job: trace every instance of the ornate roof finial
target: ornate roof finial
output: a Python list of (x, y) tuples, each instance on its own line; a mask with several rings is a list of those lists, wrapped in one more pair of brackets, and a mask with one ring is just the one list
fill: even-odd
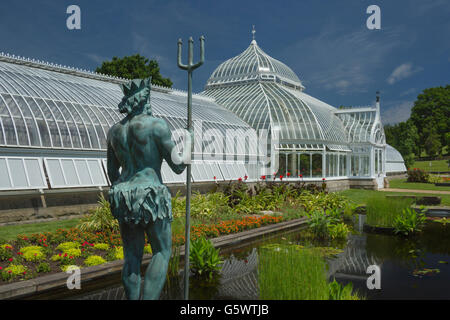
[(256, 30), (255, 29), (255, 25), (252, 26), (252, 32), (251, 30), (252, 36), (252, 40), (255, 41), (255, 36)]

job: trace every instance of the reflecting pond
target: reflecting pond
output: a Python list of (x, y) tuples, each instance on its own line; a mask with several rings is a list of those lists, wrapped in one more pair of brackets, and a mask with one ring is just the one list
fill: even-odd
[[(219, 276), (209, 285), (191, 278), (190, 299), (258, 299), (258, 279), (257, 275), (258, 247), (272, 243), (288, 243), (309, 246), (330, 246), (339, 248), (343, 251), (332, 258), (328, 259), (328, 276), (343, 284), (352, 282), (355, 290), (368, 299), (450, 299), (450, 225), (444, 225), (437, 222), (428, 222), (421, 235), (408, 238), (397, 236), (381, 234), (369, 234), (362, 231), (361, 220), (355, 224), (355, 230), (344, 243), (313, 241), (307, 234), (307, 230), (292, 231), (245, 245), (225, 250), (223, 254), (224, 262)], [(70, 297), (70, 299), (125, 299), (121, 283), (116, 283), (92, 292)], [(181, 272), (178, 277), (172, 277), (167, 281), (160, 299), (183, 299), (183, 276)], [(381, 289), (368, 290), (367, 285), (367, 278), (371, 275), (366, 272), (368, 265), (378, 265), (381, 270)]]

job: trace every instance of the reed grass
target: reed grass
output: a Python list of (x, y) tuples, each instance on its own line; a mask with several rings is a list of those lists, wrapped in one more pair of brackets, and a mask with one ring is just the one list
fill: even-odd
[(259, 252), (258, 273), (258, 279), (260, 299), (281, 300), (327, 300), (329, 297), (329, 290), (326, 278), (326, 265), (324, 260), (319, 256), (314, 254), (308, 250), (299, 250), (294, 247), (281, 247), (279, 251), (271, 249), (260, 248)]
[(369, 197), (366, 202), (366, 222), (368, 225), (382, 227), (394, 227), (394, 222), (397, 216), (401, 215), (404, 209), (410, 208), (414, 201), (413, 199), (401, 199), (391, 198)]

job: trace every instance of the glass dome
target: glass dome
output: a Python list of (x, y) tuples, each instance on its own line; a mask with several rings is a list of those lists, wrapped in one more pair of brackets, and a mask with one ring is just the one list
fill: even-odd
[(287, 66), (283, 63), (267, 55), (257, 44), (254, 39), (248, 48), (243, 52), (237, 56), (226, 61), (219, 65), (213, 73), (207, 82), (206, 88), (227, 84), (234, 84), (240, 82), (246, 82), (260, 79), (282, 83), (288, 86), (301, 90), (305, 89), (300, 80), (294, 72)]

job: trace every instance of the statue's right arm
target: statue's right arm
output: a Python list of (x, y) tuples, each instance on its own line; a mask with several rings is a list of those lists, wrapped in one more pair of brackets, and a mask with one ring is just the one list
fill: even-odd
[[(177, 174), (181, 174), (184, 170), (186, 166), (187, 159), (186, 152), (180, 156), (177, 151), (175, 144), (171, 138), (171, 133), (170, 129), (165, 121), (161, 119), (156, 127), (156, 134), (159, 138), (159, 143), (162, 155), (172, 170)], [(189, 149), (190, 151), (190, 144)]]
[(119, 177), (120, 175), (119, 168), (120, 170), (120, 164), (111, 145), (110, 141), (108, 136), (107, 149), (107, 171), (109, 179), (112, 185)]

